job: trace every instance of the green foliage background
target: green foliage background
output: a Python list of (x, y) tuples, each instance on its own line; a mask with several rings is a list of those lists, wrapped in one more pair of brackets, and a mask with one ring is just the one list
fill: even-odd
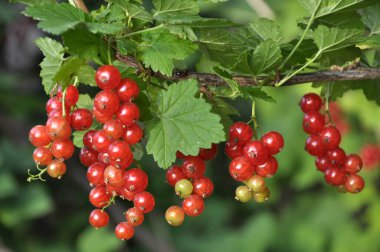
[[(364, 191), (358, 195), (340, 194), (325, 184), (322, 175), (315, 170), (313, 159), (304, 152), (303, 147), (306, 136), (301, 129), (302, 115), (297, 104), (303, 94), (311, 90), (310, 84), (276, 89), (268, 87), (264, 90), (278, 101), (274, 104), (257, 102), (257, 115), (260, 125), (260, 135), (270, 130), (277, 130), (284, 135), (286, 143), (285, 149), (278, 157), (280, 166), (278, 174), (269, 182), (272, 196), (269, 202), (261, 205), (255, 203), (241, 204), (233, 200), (234, 190), (237, 185), (228, 175), (228, 160), (223, 154), (223, 145), (219, 145), (220, 151), (218, 158), (208, 163), (207, 175), (215, 181), (216, 191), (213, 197), (207, 200), (205, 212), (199, 218), (187, 218), (182, 227), (172, 228), (166, 224), (163, 215), (168, 206), (180, 203), (170, 187), (164, 183), (165, 171), (157, 168), (151, 157), (144, 158), (142, 162), (150, 177), (149, 190), (156, 195), (157, 205), (155, 212), (148, 215), (142, 227), (136, 229), (136, 237), (130, 242), (119, 242), (112, 233), (112, 225), (124, 218), (121, 214), (130, 205), (117, 202), (123, 208), (110, 208), (115, 218), (108, 229), (94, 231), (87, 222), (88, 215), (92, 208), (87, 198), (89, 188), (84, 177), (85, 169), (75, 157), (68, 162), (68, 174), (60, 181), (37, 182), (30, 184), (26, 183), (27, 169), (33, 168), (32, 154), (33, 148), (27, 141), (29, 129), (35, 124), (45, 123), (44, 107), (47, 100), (38, 76), (38, 64), (42, 56), (32, 50), (35, 46), (27, 35), (33, 36), (34, 23), (20, 16), (21, 8), (1, 1), (0, 6), (0, 48), (2, 50), (0, 68), (0, 252), (3, 248), (12, 251), (123, 251), (126, 246), (132, 251), (312, 251), (380, 251), (378, 239), (380, 235), (380, 183), (379, 170), (363, 171), (367, 185)], [(348, 153), (358, 152), (365, 143), (379, 143), (380, 127), (380, 108), (373, 102), (367, 101), (361, 91), (350, 91), (338, 100), (351, 126), (349, 134), (344, 137), (343, 146)], [(296, 20), (306, 15), (306, 11), (294, 0), (280, 1), (267, 1), (276, 14), (276, 18), (286, 38), (290, 40), (297, 34)], [(223, 17), (239, 22), (248, 22), (258, 17), (244, 0), (231, 0), (219, 5), (205, 4), (202, 8), (202, 16)], [(248, 120), (250, 113), (250, 104), (238, 99), (234, 104), (242, 114), (242, 118), (233, 118), (237, 120)], [(17, 44), (18, 50), (12, 51), (8, 44), (18, 34), (25, 42)]]

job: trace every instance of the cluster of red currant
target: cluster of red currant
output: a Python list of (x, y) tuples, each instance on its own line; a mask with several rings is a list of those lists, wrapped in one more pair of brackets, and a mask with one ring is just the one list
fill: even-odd
[[(59, 178), (66, 173), (66, 165), (64, 161), (70, 158), (73, 154), (75, 149), (71, 138), (71, 125), (75, 125), (77, 122), (75, 114), (78, 114), (78, 109), (73, 111), (70, 117), (70, 112), (77, 102), (79, 97), (79, 93), (76, 87), (71, 84), (63, 93), (62, 90), (58, 90), (57, 95), (50, 98), (46, 105), (46, 110), (48, 118), (46, 125), (37, 125), (32, 128), (29, 133), (29, 140), (36, 148), (33, 153), (33, 158), (40, 173), (33, 175), (28, 171), (30, 176), (27, 181), (42, 179), (41, 175), (45, 173), (54, 178)], [(92, 124), (91, 112), (89, 112), (91, 121)]]
[(380, 146), (375, 144), (368, 144), (364, 146), (363, 146), (360, 152), (360, 156), (362, 157), (363, 163), (364, 168), (371, 170), (379, 166), (380, 166)]
[(204, 176), (206, 169), (205, 161), (207, 161), (215, 158), (218, 148), (216, 144), (212, 144), (211, 149), (200, 149), (198, 156), (186, 156), (179, 152), (177, 152), (177, 159), (183, 159), (183, 166), (173, 166), (166, 171), (166, 179), (169, 185), (175, 188), (175, 192), (179, 197), (183, 198), (182, 204), (182, 208), (178, 206), (172, 206), (167, 209), (165, 216), (167, 222), (173, 226), (179, 226), (184, 222), (185, 214), (192, 217), (199, 216), (204, 210), (204, 199), (210, 197), (212, 194), (214, 189), (214, 185), (211, 179)]
[(339, 147), (341, 140), (341, 132), (333, 125), (326, 124), (325, 116), (318, 112), (321, 110), (323, 102), (321, 97), (314, 93), (308, 93), (302, 97), (300, 104), (301, 109), (305, 114), (303, 120), (303, 128), (306, 133), (310, 134), (306, 142), (305, 150), (311, 155), (317, 157), (315, 163), (318, 170), (324, 173), (326, 182), (341, 189), (353, 193), (359, 193), (364, 187), (364, 181), (362, 177), (356, 174), (361, 170), (363, 164), (360, 156), (354, 154), (346, 155), (345, 151)]
[(229, 139), (226, 143), (225, 152), (232, 160), (229, 166), (229, 172), (234, 179), (245, 184), (238, 187), (235, 192), (236, 199), (242, 202), (247, 202), (253, 199), (257, 202), (261, 203), (269, 199), (270, 193), (269, 189), (266, 186), (264, 178), (270, 178), (274, 176), (278, 169), (278, 163), (275, 157), (272, 156), (281, 151), (284, 145), (284, 139), (280, 133), (273, 131), (267, 133), (262, 136), (260, 140), (252, 140), (253, 134), (253, 130), (247, 123), (241, 122), (236, 122), (230, 127), (229, 134)]

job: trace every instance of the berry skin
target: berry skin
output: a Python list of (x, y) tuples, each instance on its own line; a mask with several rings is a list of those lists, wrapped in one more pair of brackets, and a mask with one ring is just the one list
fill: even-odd
[(134, 123), (125, 128), (122, 134), (122, 137), (128, 144), (133, 145), (137, 143), (142, 139), (143, 135), (143, 131), (140, 126)]
[(133, 103), (129, 102), (125, 102), (119, 106), (119, 108), (116, 113), (116, 117), (125, 125), (128, 126), (135, 122), (139, 119), (140, 115), (140, 111), (137, 105)]
[(131, 79), (125, 78), (127, 79), (122, 79), (119, 85), (116, 90), (116, 93), (121, 101), (123, 102), (127, 102), (131, 101), (138, 96), (140, 91), (139, 87), (135, 81)]
[(93, 164), (87, 169), (87, 179), (91, 186), (95, 186), (104, 184), (104, 173), (106, 166), (99, 162), (97, 162)]
[(110, 187), (121, 188), (124, 184), (125, 182), (124, 177), (126, 172), (122, 169), (119, 169), (114, 166), (110, 165), (108, 166), (107, 166), (104, 172), (104, 181), (105, 181), (107, 185), (112, 186)]
[(111, 198), (111, 194), (108, 194), (106, 187), (102, 185), (98, 185), (91, 190), (89, 194), (89, 200), (92, 205), (98, 208), (102, 208), (102, 207), (106, 206)]
[(230, 128), (229, 132), (230, 140), (234, 142), (239, 142), (240, 144), (244, 144), (251, 140), (251, 139), (253, 135), (253, 131), (251, 127), (246, 123), (242, 122), (235, 122)]
[(141, 169), (136, 168), (132, 168), (127, 171), (124, 178), (125, 182), (124, 187), (128, 190), (132, 192), (138, 193), (143, 191), (147, 188), (148, 184), (148, 177), (146, 173)]
[(213, 143), (210, 149), (205, 149), (201, 148), (199, 152), (198, 157), (206, 161), (214, 159), (216, 157), (218, 150), (218, 145)]
[(185, 214), (192, 217), (198, 216), (203, 212), (204, 208), (204, 202), (202, 198), (200, 196), (196, 195), (191, 195), (184, 199), (182, 203), (182, 209), (183, 209)]
[(254, 193), (252, 194), (252, 198), (258, 203), (262, 203), (269, 200), (270, 195), (270, 191), (269, 188), (265, 187), (265, 188), (262, 192)]
[(66, 172), (66, 166), (64, 162), (56, 159), (50, 162), (46, 168), (47, 169), (46, 171), (50, 177), (55, 178), (56, 178), (60, 179)]
[(79, 109), (74, 110), (70, 116), (70, 121), (71, 127), (75, 130), (79, 131), (83, 131), (88, 129), (91, 127), (93, 120), (93, 116), (90, 110), (81, 108)]
[(345, 151), (342, 149), (338, 147), (338, 148), (332, 150), (327, 153), (327, 157), (331, 164), (334, 165), (341, 165), (345, 162), (346, 156)]
[(33, 155), (34, 162), (38, 165), (43, 166), (47, 166), (52, 160), (52, 154), (51, 150), (43, 146), (39, 147), (38, 147), (34, 150)]
[(185, 215), (184, 210), (180, 207), (176, 206), (172, 206), (168, 208), (165, 214), (165, 218), (168, 224), (175, 227), (182, 225), (183, 221), (184, 223)]
[(58, 159), (68, 160), (74, 153), (75, 149), (73, 142), (71, 140), (65, 139), (67, 140), (57, 140), (53, 141), (51, 148), (53, 156)]
[(183, 179), (179, 181), (175, 184), (175, 189), (176, 195), (177, 195), (182, 198), (185, 198), (189, 196), (193, 191), (193, 186), (191, 182), (187, 179)]
[(46, 145), (50, 144), (51, 140), (48, 134), (46, 126), (40, 125), (36, 125), (30, 130), (29, 135), (29, 140), (33, 146), (34, 145), (36, 147), (46, 146)]
[(128, 240), (132, 238), (134, 234), (134, 227), (126, 222), (122, 222), (118, 224), (115, 229), (115, 234), (118, 239), (123, 240)]
[(185, 158), (183, 164), (182, 163), (182, 168), (184, 173), (187, 178), (198, 178), (203, 176), (205, 172), (206, 168), (204, 161), (198, 157), (197, 157), (190, 156)]
[(200, 177), (202, 178), (197, 178), (192, 181), (193, 189), (193, 194), (195, 194), (203, 198), (207, 198), (211, 196), (213, 192), (214, 188), (214, 184), (213, 184), (212, 180), (206, 177)]
[(321, 157), (317, 157), (316, 161), (315, 159), (315, 164), (318, 170), (322, 172), (325, 172), (327, 168), (328, 168), (332, 165), (331, 164), (327, 157), (325, 156), (319, 156)]
[(173, 187), (177, 182), (178, 181), (182, 179), (186, 179), (186, 177), (182, 169), (182, 167), (178, 166), (171, 166), (166, 172), (166, 181), (167, 181), (169, 185)]
[(252, 192), (257, 193), (262, 192), (265, 190), (266, 186), (265, 181), (262, 176), (256, 175), (255, 175), (250, 178), (250, 179), (245, 182), (246, 185)]
[(132, 155), (132, 153), (128, 144), (124, 141), (118, 140), (120, 141), (115, 141), (111, 143), (108, 147), (108, 149), (107, 153), (109, 154), (109, 158), (112, 160), (122, 160), (126, 159)]
[(272, 156), (271, 155), (269, 159), (266, 163), (256, 166), (255, 167), (255, 171), (257, 174), (258, 175), (263, 177), (270, 178), (274, 176), (278, 169), (278, 163), (276, 159)]
[(83, 142), (84, 146), (91, 150), (96, 150), (94, 149), (93, 140), (94, 136), (96, 132), (95, 130), (89, 130), (83, 137)]
[(96, 72), (95, 79), (95, 80), (99, 88), (102, 89), (106, 90), (115, 89), (120, 84), (121, 80), (121, 75), (118, 69), (115, 67), (111, 65), (106, 65), (99, 67)]
[(363, 146), (360, 152), (360, 156), (362, 157), (363, 162), (363, 166), (367, 169), (371, 170), (377, 167), (380, 163), (380, 146), (373, 144), (366, 144), (368, 145)]
[(123, 125), (121, 121), (117, 119), (112, 119), (104, 123), (103, 128), (104, 133), (112, 140), (117, 140), (121, 138), (124, 130)]
[(305, 132), (311, 134), (315, 134), (321, 131), (323, 128), (325, 124), (325, 118), (323, 115), (316, 111), (310, 111), (304, 115), (303, 122), (303, 128)]
[(120, 102), (118, 96), (113, 92), (109, 90), (101, 90), (95, 97), (94, 102), (94, 106), (97, 111), (103, 114), (109, 115), (113, 115), (117, 110)]
[(345, 185), (346, 190), (351, 193), (359, 193), (364, 188), (365, 184), (365, 183), (362, 177), (358, 175), (349, 175), (346, 180)]
[(66, 90), (65, 101), (65, 105), (70, 107), (75, 105), (77, 102), (79, 98), (79, 93), (78, 89), (74, 86), (73, 85), (69, 85)]
[(250, 141), (245, 145), (243, 149), (244, 157), (254, 165), (258, 165), (263, 164), (269, 160), (269, 153), (267, 148), (259, 141)]
[(324, 148), (328, 150), (332, 150), (338, 147), (341, 141), (341, 135), (338, 129), (332, 126), (329, 126), (322, 129), (319, 134), (323, 141), (324, 147)]
[(323, 145), (323, 141), (319, 135), (313, 134), (308, 137), (306, 142), (305, 149), (310, 155), (315, 156), (321, 156), (325, 154), (326, 152), (326, 150)]
[(110, 160), (110, 164), (120, 169), (127, 169), (133, 162), (133, 154), (131, 153), (132, 154), (128, 157), (124, 159), (120, 160), (116, 160), (112, 159)]
[(95, 149), (100, 152), (106, 151), (111, 143), (111, 141), (108, 137), (104, 130), (98, 130), (94, 135), (93, 139), (93, 143), (94, 149)]
[(120, 197), (123, 199), (127, 199), (129, 201), (133, 201), (134, 197), (137, 193), (129, 191), (129, 190), (126, 189), (128, 188), (122, 187), (119, 192), (120, 193)]
[(89, 149), (85, 147), (80, 150), (80, 154), (79, 157), (81, 162), (84, 166), (88, 167), (96, 162), (97, 162), (98, 158), (98, 154), (96, 151), (92, 151)]
[(176, 158), (179, 159), (184, 159), (189, 156), (184, 155), (182, 152), (178, 151), (176, 153)]
[(231, 159), (241, 156), (243, 156), (243, 148), (244, 146), (237, 142), (236, 143), (230, 140), (229, 139), (226, 143), (225, 148), (225, 154)]
[(103, 124), (105, 123), (113, 118), (113, 114), (108, 114), (100, 113), (95, 107), (94, 105), (93, 108), (93, 115), (97, 122), (98, 120), (98, 122)]
[(362, 159), (358, 155), (354, 154), (351, 154), (347, 156), (344, 163), (344, 169), (347, 173), (351, 174), (355, 174), (359, 172), (361, 169), (363, 165)]
[(109, 215), (104, 211), (100, 209), (94, 209), (90, 214), (89, 218), (89, 222), (91, 225), (92, 226), (97, 229), (100, 228), (107, 226), (109, 221)]
[(46, 125), (47, 132), (51, 140), (64, 140), (69, 138), (71, 134), (71, 129), (70, 124), (64, 117), (56, 116), (55, 116), (48, 119)]
[(239, 181), (243, 181), (247, 180), (252, 177), (253, 173), (254, 173), (254, 169), (251, 163), (244, 157), (238, 157), (234, 159), (230, 162), (229, 169), (230, 174), (235, 180)]
[(148, 193), (150, 192), (142, 191), (144, 192), (137, 193), (134, 197), (133, 201), (134, 205), (134, 207), (138, 208), (145, 214), (151, 212), (154, 208), (155, 204), (155, 200), (152, 194)]
[(128, 224), (134, 227), (138, 226), (142, 224), (144, 220), (144, 216), (143, 212), (139, 209), (135, 207), (131, 208), (129, 208), (125, 214), (126, 219)]
[(53, 97), (52, 97), (47, 101), (46, 106), (46, 112), (48, 115), (52, 113), (54, 111), (62, 111), (62, 100), (57, 96)]
[(236, 188), (235, 193), (235, 199), (241, 202), (245, 203), (251, 200), (252, 198), (252, 194), (250, 188), (246, 186), (240, 186)]
[(300, 104), (301, 110), (305, 113), (312, 111), (317, 111), (317, 112), (321, 109), (322, 105), (322, 99), (318, 94), (312, 93), (307, 93), (309, 94), (305, 94), (301, 99)]
[(346, 180), (346, 174), (344, 170), (338, 167), (332, 166), (326, 170), (325, 173), (325, 179), (327, 183), (332, 185), (335, 186), (339, 186), (344, 184)]
[(281, 134), (275, 131), (271, 131), (263, 135), (260, 140), (264, 146), (268, 149), (269, 153), (269, 154), (274, 155), (280, 152), (284, 146), (284, 140)]

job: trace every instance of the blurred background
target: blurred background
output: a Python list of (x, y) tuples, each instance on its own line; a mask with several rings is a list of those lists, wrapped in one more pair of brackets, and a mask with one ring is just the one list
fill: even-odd
[[(336, 252), (351, 251), (380, 251), (380, 178), (378, 158), (375, 150), (380, 144), (380, 108), (373, 102), (368, 102), (360, 91), (346, 93), (332, 108), (337, 125), (344, 134), (342, 146), (349, 153), (361, 153), (366, 166), (361, 173), (367, 182), (364, 191), (356, 195), (338, 192), (324, 182), (323, 174), (315, 170), (314, 159), (303, 150), (306, 136), (301, 127), (302, 115), (297, 103), (303, 94), (312, 90), (310, 85), (301, 85), (277, 89), (267, 88), (267, 92), (277, 100), (277, 104), (257, 103), (257, 113), (260, 126), (259, 136), (272, 129), (281, 132), (285, 139), (285, 150), (278, 155), (279, 170), (276, 176), (268, 182), (272, 194), (270, 200), (263, 204), (253, 203), (242, 204), (234, 200), (234, 190), (239, 185), (230, 178), (228, 171), (229, 161), (223, 153), (224, 146), (220, 144), (218, 158), (208, 163), (207, 175), (213, 179), (216, 188), (213, 196), (207, 200), (204, 213), (198, 218), (187, 218), (181, 227), (173, 228), (166, 224), (163, 214), (170, 205), (179, 205), (180, 201), (165, 182), (165, 172), (157, 168), (150, 156), (141, 162), (150, 176), (149, 191), (156, 195), (156, 209), (146, 217), (144, 224), (136, 229), (135, 238), (127, 242), (118, 241), (113, 234), (113, 227), (124, 218), (122, 213), (131, 205), (120, 201), (109, 209), (113, 220), (107, 229), (95, 230), (88, 223), (88, 216), (92, 208), (88, 200), (89, 187), (85, 177), (85, 167), (79, 163), (78, 155), (68, 161), (68, 172), (60, 182), (49, 178), (47, 182), (26, 182), (27, 170), (35, 168), (32, 157), (33, 148), (28, 140), (28, 132), (33, 125), (46, 123), (45, 104), (48, 98), (44, 93), (39, 76), (39, 63), (43, 57), (32, 41), (43, 34), (36, 27), (35, 22), (21, 15), (22, 6), (9, 4), (4, 0), (0, 2), (0, 204), (0, 251), (24, 251), (28, 252), (61, 251), (99, 252), (108, 251), (258, 251), (332, 251)], [(296, 21), (307, 14), (295, 0), (279, 1), (232, 0), (219, 4), (206, 4), (201, 8), (204, 16), (224, 17), (240, 22), (248, 22), (261, 16), (277, 19), (287, 39), (292, 39), (297, 33)], [(250, 104), (239, 100), (234, 103), (243, 117), (233, 119), (247, 121), (250, 114)]]

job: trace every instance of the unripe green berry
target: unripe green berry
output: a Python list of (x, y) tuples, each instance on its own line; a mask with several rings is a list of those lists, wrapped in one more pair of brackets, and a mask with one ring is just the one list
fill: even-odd
[(245, 182), (245, 183), (251, 190), (254, 194), (255, 193), (263, 192), (265, 189), (266, 188), (265, 181), (262, 176), (255, 175)]
[(236, 188), (235, 195), (235, 199), (239, 201), (244, 203), (250, 201), (252, 198), (252, 194), (250, 189), (246, 186), (240, 186)]
[(256, 193), (252, 193), (252, 196), (254, 200), (258, 203), (262, 203), (269, 200), (270, 195), (270, 191), (266, 186), (265, 188), (262, 192)]
[(185, 197), (190, 196), (193, 190), (193, 186), (191, 182), (187, 179), (183, 179), (176, 182), (175, 186), (175, 190), (176, 194), (182, 198), (187, 198)]

